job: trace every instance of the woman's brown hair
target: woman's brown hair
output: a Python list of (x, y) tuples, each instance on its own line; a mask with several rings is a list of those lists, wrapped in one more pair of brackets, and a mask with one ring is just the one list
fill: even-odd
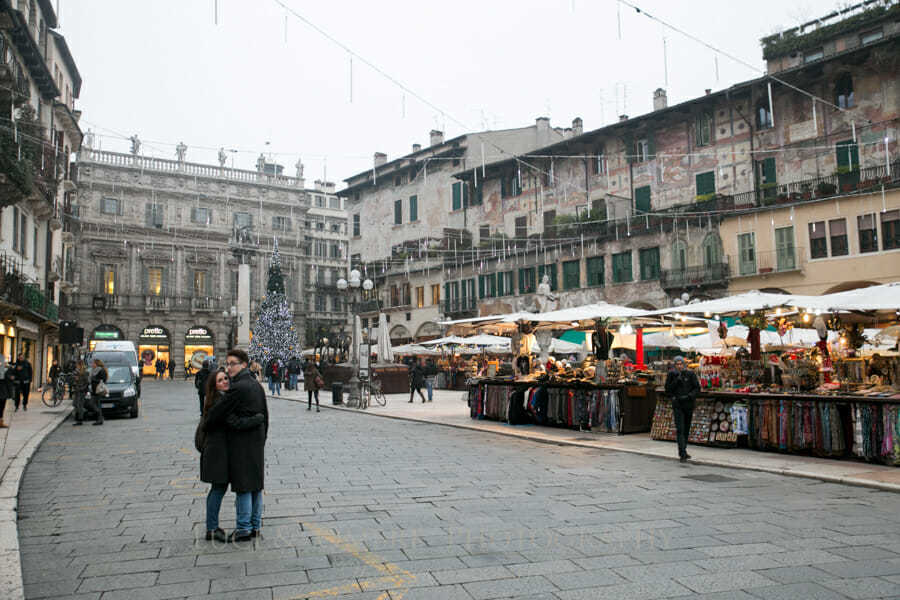
[(210, 408), (213, 404), (217, 394), (216, 383), (219, 373), (225, 373), (225, 369), (220, 367), (218, 370), (212, 372), (208, 377), (205, 386), (205, 393), (203, 409), (203, 415), (206, 416)]

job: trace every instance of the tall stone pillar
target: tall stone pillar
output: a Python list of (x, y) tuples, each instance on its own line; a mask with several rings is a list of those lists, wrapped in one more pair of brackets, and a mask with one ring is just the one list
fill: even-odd
[(238, 268), (238, 302), (237, 309), (241, 317), (238, 324), (237, 347), (246, 350), (249, 348), (250, 338), (249, 332), (250, 318), (250, 265), (242, 261)]

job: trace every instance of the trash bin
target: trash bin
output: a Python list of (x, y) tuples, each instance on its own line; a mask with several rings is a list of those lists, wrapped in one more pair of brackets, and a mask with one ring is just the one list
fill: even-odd
[(332, 401), (334, 405), (342, 404), (343, 384), (340, 382), (332, 382)]

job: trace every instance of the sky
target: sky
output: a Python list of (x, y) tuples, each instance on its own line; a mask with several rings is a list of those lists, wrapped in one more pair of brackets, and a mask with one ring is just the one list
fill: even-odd
[[(428, 145), (430, 129), (444, 130), (446, 140), (469, 131), (529, 126), (540, 116), (550, 117), (552, 127), (569, 127), (574, 117), (582, 117), (585, 132), (615, 121), (621, 113), (632, 117), (652, 111), (652, 90), (666, 88), (670, 105), (762, 75), (764, 67), (758, 38), (830, 12), (838, 5), (832, 0), (759, 0), (749, 3), (727, 0), (630, 0), (642, 13), (614, 0), (464, 0), (444, 1), (160, 0), (57, 0), (60, 24), (83, 79), (78, 107), (83, 131), (93, 130), (96, 144), (105, 150), (128, 152), (127, 136), (139, 135), (144, 154), (175, 159), (175, 144), (187, 144), (187, 161), (215, 163), (219, 147), (226, 148), (230, 166), (253, 169), (260, 153), (285, 166), (285, 174), (295, 175), (295, 163), (302, 157), (308, 187), (319, 178), (337, 182), (372, 167), (373, 152), (387, 152), (389, 161), (410, 152), (413, 143)], [(745, 66), (647, 18), (648, 13), (751, 65)]]

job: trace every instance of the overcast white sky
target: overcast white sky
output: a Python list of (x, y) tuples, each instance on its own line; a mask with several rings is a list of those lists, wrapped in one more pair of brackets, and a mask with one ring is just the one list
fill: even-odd
[[(354, 59), (351, 84), (349, 55), (271, 0), (218, 0), (218, 24), (214, 23), (215, 0), (59, 0), (60, 22), (84, 81), (76, 108), (83, 110), (82, 127), (102, 135), (102, 149), (127, 151), (128, 142), (120, 138), (138, 133), (146, 154), (175, 158), (174, 145), (183, 140), (188, 146), (187, 160), (214, 163), (219, 146), (241, 150), (230, 155), (236, 167), (253, 168), (260, 151), (270, 153), (292, 176), (298, 156), (303, 156), (308, 184), (325, 176), (343, 186), (340, 180), (371, 167), (374, 151), (386, 152), (391, 160), (409, 152), (413, 143), (428, 144), (429, 129), (445, 129), (447, 138), (472, 130), (508, 128), (533, 124), (535, 116), (548, 115), (553, 126), (570, 126), (574, 116), (583, 117), (585, 132), (615, 120), (618, 114), (640, 115), (652, 109), (652, 90), (664, 86), (663, 36), (668, 50), (668, 103), (673, 104), (762, 74), (723, 57), (718, 58), (718, 81), (714, 53), (622, 5), (620, 41), (616, 0), (383, 0), (282, 1), (445, 112), (426, 106)], [(632, 0), (643, 9), (763, 69), (759, 37), (831, 11), (838, 4), (832, 0), (756, 0), (750, 3), (730, 0)]]

